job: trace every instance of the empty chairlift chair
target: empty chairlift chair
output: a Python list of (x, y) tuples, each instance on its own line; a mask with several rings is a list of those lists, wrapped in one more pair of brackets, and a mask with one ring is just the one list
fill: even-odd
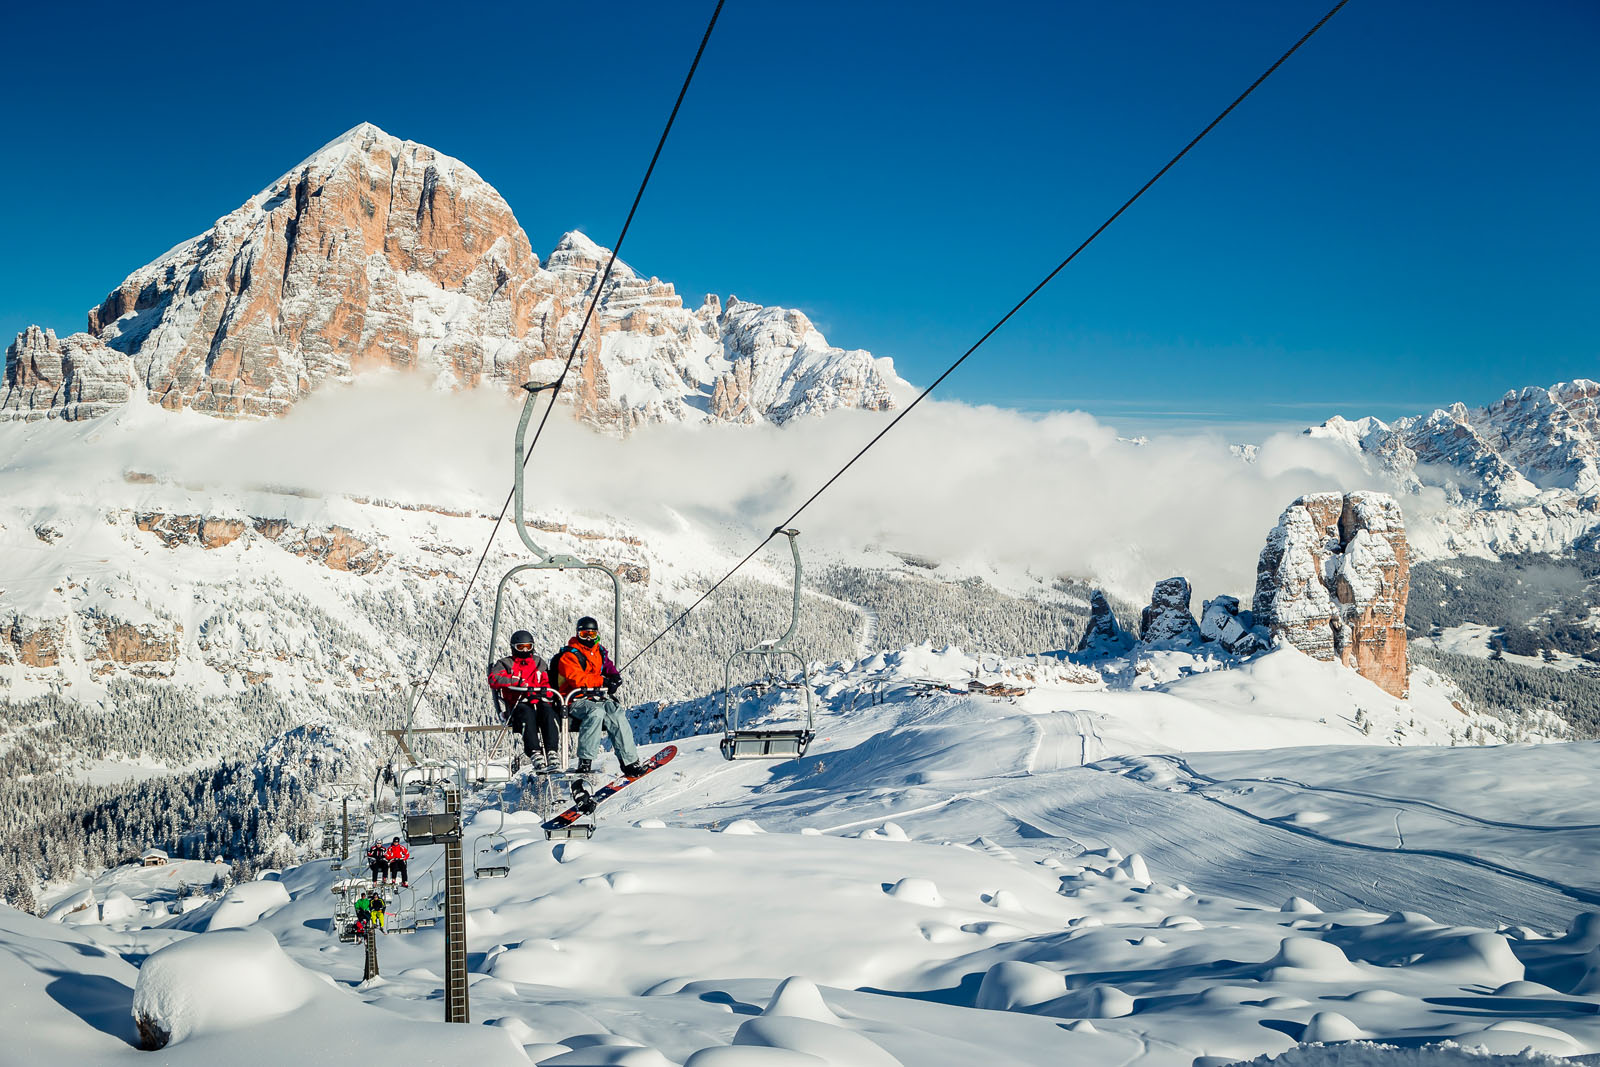
[(437, 880), (434, 874), (428, 873), (428, 888), (426, 894), (417, 894), (417, 890), (413, 888), (414, 900), (415, 927), (419, 929), (433, 928), (437, 925), (439, 918), (439, 908), (437, 898)]
[[(803, 756), (814, 736), (814, 699), (806, 674), (806, 664), (799, 654), (786, 646), (797, 629), (801, 596), (802, 570), (797, 544), (799, 532), (793, 529), (776, 530), (788, 538), (794, 566), (794, 585), (790, 624), (782, 636), (733, 653), (725, 665), (724, 710), (724, 736), (719, 745), (727, 760), (748, 759), (789, 759)], [(742, 710), (747, 699), (757, 699), (769, 692), (788, 692), (799, 691), (803, 701), (803, 718), (789, 726), (749, 726)], [(735, 665), (748, 663), (758, 665), (761, 673), (756, 681), (735, 686), (733, 680)], [(790, 680), (786, 668), (795, 668), (794, 680)]]
[(474, 875), (481, 878), (504, 877), (509, 875), (508, 849), (509, 841), (504, 833), (505, 817), (504, 797), (502, 792), (498, 802), (499, 824), (497, 829), (477, 836), (474, 842)]

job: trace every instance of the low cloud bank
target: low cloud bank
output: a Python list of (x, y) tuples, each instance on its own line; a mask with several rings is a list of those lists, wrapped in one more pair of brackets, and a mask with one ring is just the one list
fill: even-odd
[[(796, 521), (812, 544), (827, 548), (880, 547), (968, 566), (1090, 577), (1122, 596), (1141, 600), (1160, 577), (1186, 574), (1202, 596), (1228, 591), (1248, 598), (1262, 541), (1284, 507), (1303, 492), (1389, 488), (1340, 443), (1280, 433), (1262, 442), (1254, 463), (1244, 462), (1215, 434), (1162, 436), (1133, 444), (1094, 416), (1073, 412), (1037, 416), (994, 408), (928, 400), (878, 444)], [(147, 408), (70, 430), (88, 447), (67, 447), (61, 425), (13, 427), (11, 468), (0, 480), (14, 483), (20, 472), (79, 481), (93, 468), (108, 478), (134, 468), (185, 483), (229, 488), (270, 485), (497, 510), (509, 489), (516, 402), (498, 392), (436, 393), (412, 378), (390, 374), (320, 391), (277, 421), (229, 422)], [(531, 509), (543, 502), (660, 525), (683, 518), (748, 531), (752, 539), (785, 518), (886, 423), (888, 416), (850, 411), (776, 427), (646, 427), (625, 440), (594, 433), (556, 411), (527, 473)], [(1404, 504), (1418, 513), (1429, 504), (1412, 496)]]

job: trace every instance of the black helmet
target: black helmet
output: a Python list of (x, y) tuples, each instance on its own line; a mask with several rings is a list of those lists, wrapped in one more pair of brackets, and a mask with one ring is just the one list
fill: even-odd
[(392, 839), (392, 843), (398, 843), (401, 839), (397, 836)]
[(598, 632), (599, 628), (597, 621), (594, 617), (588, 616), (584, 616), (577, 621), (575, 628), (576, 632), (582, 632), (586, 630), (590, 630)]
[(534, 638), (530, 631), (524, 630), (517, 630), (511, 635), (510, 642), (513, 654), (517, 656), (527, 656), (532, 655), (534, 646)]

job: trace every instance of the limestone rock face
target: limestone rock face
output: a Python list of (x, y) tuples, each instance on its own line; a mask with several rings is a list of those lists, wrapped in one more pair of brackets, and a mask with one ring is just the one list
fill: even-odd
[(178, 644), (175, 628), (151, 623), (134, 623), (93, 613), (85, 618), (85, 652), (93, 673), (98, 676), (110, 673), (121, 667), (136, 675), (146, 677), (169, 677), (177, 660)]
[(1083, 634), (1076, 647), (1076, 651), (1093, 653), (1099, 655), (1112, 655), (1126, 653), (1133, 644), (1133, 637), (1122, 629), (1115, 616), (1103, 591), (1095, 589), (1090, 594), (1090, 616)]
[(30, 620), (15, 618), (0, 624), (0, 665), (19, 664), (29, 667), (54, 667), (60, 662), (64, 637), (64, 625), (58, 620)]
[[(30, 329), (11, 347), (0, 417), (88, 417), (127, 400), (135, 377), (155, 403), (225, 416), (277, 416), (315, 388), (377, 367), (422, 373), (443, 388), (470, 388), (487, 382), (514, 392), (524, 381), (554, 378), (565, 363), (610, 253), (578, 232), (565, 235), (543, 266), (501, 194), (459, 161), (364, 123), (318, 151), (203, 233), (135, 272), (88, 315), (88, 333), (57, 343), (49, 332)], [(618, 261), (561, 394), (579, 419), (619, 433), (648, 422), (776, 421), (841, 407), (889, 408), (897, 379), (889, 361), (831, 347), (801, 312), (713, 298), (691, 312), (668, 282), (642, 277)]]
[(1186, 578), (1174, 577), (1158, 582), (1153, 591), (1150, 605), (1143, 609), (1141, 616), (1140, 639), (1144, 643), (1192, 644), (1199, 640), (1200, 632), (1190, 610), (1192, 591)]
[(1278, 638), (1316, 658), (1344, 663), (1397, 697), (1408, 692), (1408, 662), (1404, 619), (1409, 586), (1408, 550), (1400, 507), (1391, 496), (1373, 492), (1311, 494), (1296, 500), (1283, 514), (1260, 555), (1253, 607), (1256, 621)]
[(32, 420), (55, 416), (69, 421), (99, 416), (129, 400), (132, 384), (131, 362), (127, 355), (108, 347), (95, 337), (79, 332), (59, 341), (53, 331), (31, 326), (20, 334), (7, 349), (4, 381), (0, 385), (0, 419), (13, 418)]

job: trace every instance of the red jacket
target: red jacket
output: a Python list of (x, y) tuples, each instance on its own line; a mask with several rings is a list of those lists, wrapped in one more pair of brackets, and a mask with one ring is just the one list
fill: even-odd
[(523, 658), (506, 657), (498, 661), (490, 668), (488, 680), (492, 689), (509, 704), (515, 701), (518, 694), (506, 691), (508, 687), (530, 688), (550, 686), (549, 679), (544, 661), (538, 655)]
[(408, 849), (403, 843), (392, 843), (386, 848), (385, 857), (389, 863), (393, 863), (399, 861), (408, 861), (411, 857)]

